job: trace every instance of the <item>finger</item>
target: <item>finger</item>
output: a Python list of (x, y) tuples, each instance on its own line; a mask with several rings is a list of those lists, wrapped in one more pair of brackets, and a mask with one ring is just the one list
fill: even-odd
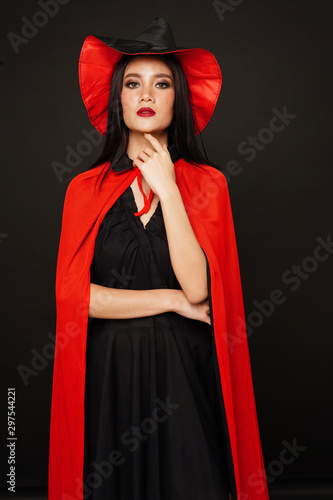
[(144, 163), (140, 158), (136, 158), (133, 162), (133, 164), (132, 162), (133, 166), (138, 168), (141, 169), (144, 164)]
[(145, 153), (149, 156), (151, 156), (157, 151), (155, 151), (148, 147), (147, 147), (142, 151)]
[(142, 161), (146, 161), (146, 160), (151, 157), (144, 151), (143, 151), (139, 153), (137, 157), (138, 158)]
[(148, 139), (155, 148), (157, 152), (161, 152), (164, 151), (164, 150), (157, 139), (150, 134), (149, 133), (145, 133), (144, 135), (146, 139)]

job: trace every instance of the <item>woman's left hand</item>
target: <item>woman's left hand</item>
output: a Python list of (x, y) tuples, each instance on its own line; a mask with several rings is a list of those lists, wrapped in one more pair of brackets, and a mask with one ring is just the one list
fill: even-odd
[(162, 199), (164, 195), (176, 185), (174, 165), (166, 145), (161, 146), (158, 140), (149, 133), (145, 133), (144, 136), (151, 143), (155, 150), (147, 147), (141, 152), (133, 162), (133, 165), (139, 168), (145, 180), (156, 195)]

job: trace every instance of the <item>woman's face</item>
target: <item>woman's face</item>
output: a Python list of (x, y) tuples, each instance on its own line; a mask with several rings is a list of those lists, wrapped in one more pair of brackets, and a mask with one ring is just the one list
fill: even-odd
[(170, 126), (173, 117), (175, 96), (174, 81), (172, 72), (166, 63), (154, 56), (138, 56), (127, 65), (124, 74), (121, 95), (121, 101), (124, 121), (129, 130), (133, 132), (150, 133), (163, 132)]

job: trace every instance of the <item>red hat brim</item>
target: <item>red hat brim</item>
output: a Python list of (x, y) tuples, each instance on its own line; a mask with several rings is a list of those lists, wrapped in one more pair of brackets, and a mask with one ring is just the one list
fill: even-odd
[[(107, 126), (107, 119), (109, 96), (113, 72), (121, 56), (129, 53), (116, 50), (92, 35), (88, 35), (84, 42), (79, 59), (79, 80), (82, 97), (92, 124), (101, 134), (105, 135)], [(190, 88), (192, 99), (192, 106), (195, 122), (196, 134), (202, 131), (209, 121), (213, 113), (221, 89), (222, 81), (221, 71), (217, 61), (213, 54), (206, 49), (196, 48), (192, 49), (178, 49), (158, 53), (162, 54), (173, 53), (181, 65), (187, 79)], [(139, 52), (131, 55), (156, 54), (155, 52)]]

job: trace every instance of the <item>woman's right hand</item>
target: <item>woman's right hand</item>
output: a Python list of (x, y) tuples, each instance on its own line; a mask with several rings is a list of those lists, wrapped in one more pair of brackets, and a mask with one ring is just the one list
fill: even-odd
[(209, 303), (208, 299), (207, 299), (200, 303), (196, 304), (190, 303), (187, 298), (185, 294), (182, 290), (179, 290), (179, 296), (177, 297), (176, 304), (173, 311), (187, 318), (196, 320), (211, 324), (210, 311)]

